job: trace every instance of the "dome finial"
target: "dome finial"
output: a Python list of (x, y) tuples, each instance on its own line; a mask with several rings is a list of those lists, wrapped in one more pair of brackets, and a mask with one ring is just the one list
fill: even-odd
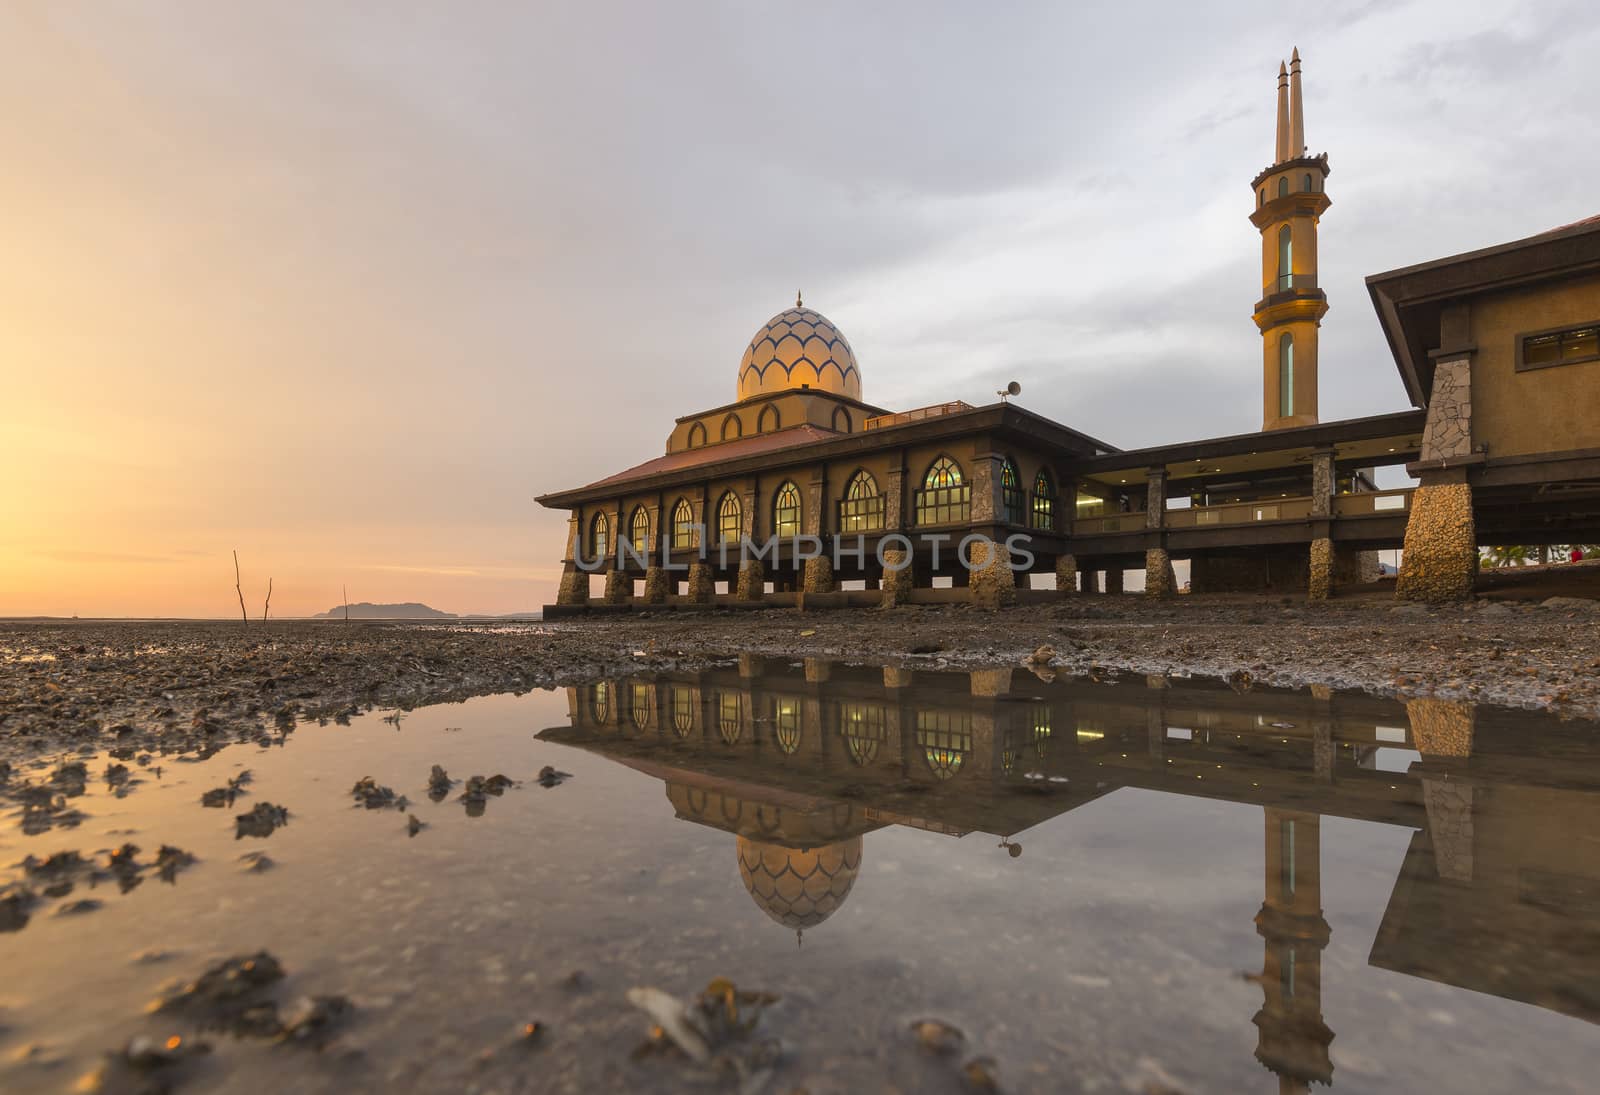
[(799, 308), (803, 307), (803, 301), (802, 292), (797, 289), (797, 294), (796, 307)]

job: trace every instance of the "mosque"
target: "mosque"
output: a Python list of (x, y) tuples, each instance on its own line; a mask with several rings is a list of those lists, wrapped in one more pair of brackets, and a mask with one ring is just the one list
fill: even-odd
[[(558, 598), (546, 616), (648, 607), (789, 605), (831, 607), (970, 601), (989, 607), (1079, 593), (1122, 592), (1125, 573), (1142, 571), (1147, 596), (1174, 594), (1173, 560), (1187, 560), (1193, 591), (1280, 590), (1318, 599), (1376, 576), (1376, 550), (1405, 548), (1396, 590), (1401, 598), (1443, 602), (1472, 596), (1480, 544), (1545, 544), (1600, 540), (1600, 216), (1513, 242), (1370, 276), (1367, 287), (1412, 406), (1389, 414), (1326, 422), (1319, 418), (1319, 326), (1329, 304), (1318, 282), (1318, 230), (1329, 207), (1330, 158), (1308, 151), (1299, 51), (1277, 75), (1275, 158), (1252, 179), (1249, 219), (1261, 237), (1261, 286), (1252, 316), (1261, 335), (1262, 427), (1257, 432), (1126, 450), (1001, 399), (984, 407), (956, 401), (899, 412), (864, 401), (863, 368), (843, 331), (800, 299), (758, 328), (738, 364), (736, 401), (676, 419), (663, 455), (579, 488), (544, 494), (540, 504), (570, 513)], [(1374, 470), (1403, 465), (1416, 487), (1377, 490)]]
[[(1257, 1061), (1291, 1094), (1334, 1083), (1333, 1031), (1323, 1011), (1324, 953), (1330, 942), (1321, 861), (1321, 820), (1345, 818), (1412, 831), (1366, 960), (1371, 966), (1516, 1001), (1590, 1023), (1600, 1022), (1600, 1000), (1585, 979), (1600, 932), (1600, 910), (1591, 897), (1600, 883), (1600, 745), (1540, 712), (1508, 712), (1480, 721), (1469, 703), (1428, 698), (1397, 700), (1328, 690), (1238, 690), (1216, 681), (1159, 676), (1039, 679), (1022, 669), (937, 672), (743, 656), (724, 668), (589, 683), (567, 689), (568, 723), (542, 731), (539, 739), (596, 753), (660, 782), (676, 819), (727, 835), (726, 870), (742, 883), (776, 946), (793, 934), (807, 946), (850, 946), (849, 899), (873, 885), (872, 834), (896, 826), (945, 838), (998, 839), (994, 893), (1001, 896), (1030, 871), (1029, 831), (1126, 787), (1261, 808), (1260, 971), (1249, 976), (1263, 996), (1255, 1016)], [(1344, 907), (1372, 899), (1365, 885), (1335, 896)]]

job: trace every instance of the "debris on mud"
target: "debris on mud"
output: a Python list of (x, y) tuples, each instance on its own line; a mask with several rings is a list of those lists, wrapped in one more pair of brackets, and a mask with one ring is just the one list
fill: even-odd
[(436, 764), (432, 766), (428, 782), (428, 797), (435, 802), (442, 801), (448, 794), (453, 784), (446, 771), (442, 766)]
[(542, 787), (551, 788), (559, 785), (568, 779), (572, 778), (571, 774), (557, 770), (551, 766), (545, 765), (538, 774), (537, 780)]
[(236, 816), (236, 840), (247, 836), (259, 838), (268, 837), (278, 828), (286, 825), (290, 814), (285, 807), (266, 802), (257, 804), (250, 812)]
[(181, 1078), (184, 1064), (191, 1059), (211, 1052), (208, 1043), (174, 1034), (162, 1039), (140, 1036), (132, 1037), (122, 1049), (107, 1053), (98, 1068), (78, 1081), (75, 1090), (100, 1095), (161, 1095), (172, 1090)]
[(283, 1010), (271, 994), (286, 975), (280, 963), (266, 950), (253, 954), (233, 957), (220, 962), (176, 992), (158, 1000), (153, 1009), (156, 1013), (178, 1015), (204, 1029), (220, 1031), (241, 1038), (275, 1039), (320, 1046), (338, 1024), (355, 1010), (349, 998), (338, 995), (301, 996)]
[(407, 824), (408, 836), (413, 837), (428, 826), (413, 814), (407, 814)]
[(736, 1079), (745, 1089), (759, 1089), (779, 1063), (782, 1048), (776, 1038), (753, 1038), (765, 1009), (779, 999), (775, 994), (739, 990), (726, 978), (716, 978), (701, 992), (683, 1000), (657, 988), (645, 986), (629, 989), (625, 998), (654, 1021), (647, 1041), (634, 1051), (635, 1059), (660, 1054), (684, 1058), (714, 1073)]
[(224, 786), (206, 791), (201, 798), (202, 806), (214, 808), (231, 808), (237, 796), (243, 793), (243, 788), (251, 779), (251, 772), (247, 770), (228, 780)]
[(966, 1040), (964, 1033), (953, 1025), (934, 1019), (922, 1019), (911, 1024), (911, 1030), (919, 1046), (925, 1051), (938, 1056), (947, 1056), (957, 1053), (964, 1047)]
[(264, 852), (255, 851), (243, 854), (239, 858), (239, 862), (243, 865), (243, 869), (251, 873), (261, 873), (271, 869), (276, 866), (276, 862)]
[(501, 796), (506, 789), (515, 785), (513, 780), (501, 773), (487, 778), (475, 775), (468, 779), (462, 793), (458, 798), (465, 806), (467, 814), (474, 817), (482, 815), (489, 796)]
[(373, 777), (367, 776), (357, 781), (350, 791), (357, 804), (369, 810), (391, 808), (404, 811), (408, 805), (408, 800), (402, 795), (397, 795), (392, 788), (377, 784)]

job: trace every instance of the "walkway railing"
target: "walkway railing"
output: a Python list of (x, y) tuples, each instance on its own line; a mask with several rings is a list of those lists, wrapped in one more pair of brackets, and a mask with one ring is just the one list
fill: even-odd
[(1336, 516), (1353, 516), (1387, 512), (1400, 513), (1408, 510), (1413, 488), (1405, 488), (1376, 492), (1337, 495), (1334, 500), (1334, 512)]

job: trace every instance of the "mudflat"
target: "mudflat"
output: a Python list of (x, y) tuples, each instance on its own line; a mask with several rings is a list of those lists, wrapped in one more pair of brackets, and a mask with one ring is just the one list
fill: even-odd
[(167, 752), (260, 738), (304, 718), (339, 720), (375, 707), (404, 708), (503, 692), (520, 692), (639, 672), (704, 668), (742, 655), (955, 669), (1028, 663), (1047, 673), (1210, 674), (1240, 683), (1300, 687), (1316, 684), (1398, 698), (1435, 696), (1591, 718), (1600, 716), (1600, 602), (1566, 598), (1432, 608), (1372, 597), (1314, 605), (1292, 599), (1183, 597), (1159, 603), (1134, 595), (1101, 595), (991, 612), (960, 605), (814, 612), (779, 609), (701, 612), (659, 611), (540, 624), (406, 623), (316, 621), (226, 622), (13, 622), (0, 624), (0, 756), (11, 760), (70, 747), (122, 747)]

